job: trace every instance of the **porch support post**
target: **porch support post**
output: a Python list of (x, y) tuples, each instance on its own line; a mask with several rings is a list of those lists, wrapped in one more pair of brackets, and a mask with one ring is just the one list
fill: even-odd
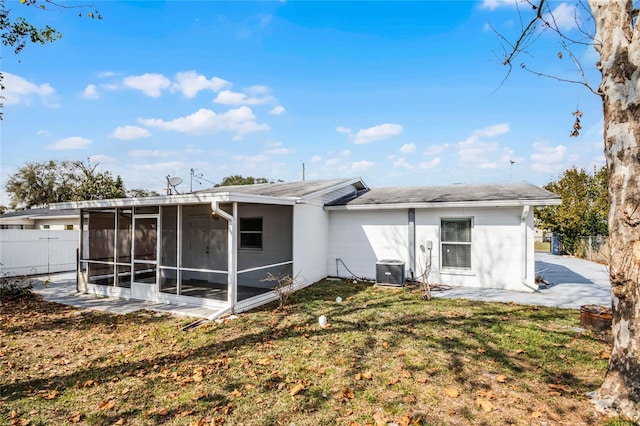
[(235, 229), (236, 225), (235, 219), (237, 216), (237, 203), (235, 202), (231, 205), (233, 206), (231, 215), (220, 208), (217, 201), (212, 201), (212, 211), (227, 221), (228, 225), (228, 247), (227, 249), (228, 265), (227, 269), (228, 273), (228, 302), (230, 311), (233, 312), (237, 301), (237, 234)]
[(528, 252), (530, 251), (529, 246), (528, 220), (531, 210), (531, 206), (525, 205), (522, 210), (521, 219), (522, 250), (521, 259), (522, 263), (521, 281), (525, 286), (535, 291), (538, 288), (535, 284), (535, 280), (532, 280), (529, 273), (529, 259), (533, 254)]
[(415, 208), (409, 208), (408, 211), (408, 234), (409, 256), (409, 264), (411, 279), (415, 279), (416, 263), (416, 244), (415, 237), (416, 233), (415, 214)]

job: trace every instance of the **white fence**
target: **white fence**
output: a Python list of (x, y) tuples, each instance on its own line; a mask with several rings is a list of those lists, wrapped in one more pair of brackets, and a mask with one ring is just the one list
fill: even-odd
[(78, 232), (57, 230), (4, 230), (0, 231), (0, 275), (7, 276), (43, 274), (56, 272), (71, 271), (76, 269), (76, 253), (78, 246)]

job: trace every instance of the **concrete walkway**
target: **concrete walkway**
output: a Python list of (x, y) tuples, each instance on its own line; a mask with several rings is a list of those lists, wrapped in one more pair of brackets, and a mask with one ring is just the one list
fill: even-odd
[[(446, 291), (434, 291), (434, 297), (457, 298), (484, 301), (513, 302), (519, 304), (526, 304), (578, 309), (583, 305), (611, 305), (609, 275), (606, 266), (584, 260), (565, 256), (557, 256), (546, 253), (536, 253), (535, 266), (536, 275), (541, 275), (549, 284), (536, 292), (530, 293), (493, 289), (484, 289), (455, 287)], [(143, 310), (147, 310), (176, 315), (203, 318), (215, 313), (210, 309), (178, 305), (172, 305), (133, 300), (127, 300), (80, 294), (76, 293), (76, 273), (55, 274), (34, 278), (36, 282), (33, 290), (45, 300), (72, 306), (83, 309), (92, 309), (122, 314)], [(46, 279), (51, 281), (45, 285)]]
[(135, 300), (127, 300), (76, 293), (76, 272), (52, 274), (48, 276), (41, 276), (33, 278), (35, 282), (34, 292), (41, 296), (43, 300), (67, 305), (83, 309), (91, 309), (119, 314), (126, 314), (141, 310), (147, 310), (181, 316), (205, 318), (216, 311), (212, 309), (182, 305), (157, 303)]
[(578, 309), (583, 305), (599, 305), (611, 306), (609, 273), (606, 266), (584, 260), (566, 256), (558, 256), (547, 253), (535, 253), (535, 274), (543, 277), (549, 284), (532, 293), (492, 289), (482, 289), (455, 287), (450, 290), (433, 293), (434, 297), (455, 298), (464, 298), (472, 300), (507, 302), (513, 302), (519, 304), (526, 304)]

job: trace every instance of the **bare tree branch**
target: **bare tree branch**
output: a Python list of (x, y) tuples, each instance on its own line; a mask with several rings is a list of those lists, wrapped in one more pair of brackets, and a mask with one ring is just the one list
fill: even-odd
[(575, 80), (571, 79), (567, 79), (560, 77), (536, 71), (529, 69), (524, 63), (520, 65), (521, 69), (522, 69), (535, 75), (541, 77), (549, 78), (557, 81), (569, 83), (576, 84), (584, 86), (588, 89), (593, 93), (600, 96), (601, 94), (596, 91), (585, 81)]
[(520, 37), (516, 41), (510, 54), (506, 58), (503, 63), (503, 65), (510, 65), (515, 57), (520, 54), (523, 49), (523, 45), (534, 31), (537, 22), (542, 20), (542, 12), (545, 0), (540, 0), (539, 5), (532, 5), (533, 8), (537, 9), (536, 15), (531, 20), (521, 33)]

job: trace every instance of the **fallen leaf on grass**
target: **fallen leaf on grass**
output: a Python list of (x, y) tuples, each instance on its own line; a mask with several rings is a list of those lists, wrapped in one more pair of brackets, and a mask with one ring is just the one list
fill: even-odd
[(486, 352), (486, 349), (481, 348), (477, 348), (477, 352), (481, 354)]
[(290, 395), (293, 396), (294, 396), (305, 390), (305, 386), (301, 383), (298, 383), (292, 387), (290, 391)]
[(452, 398), (456, 398), (459, 396), (459, 392), (457, 389), (453, 388), (446, 388), (444, 391), (445, 395)]
[(507, 379), (507, 377), (503, 374), (500, 374), (496, 375), (496, 381), (499, 383), (505, 383)]
[(366, 379), (367, 380), (372, 380), (372, 373), (370, 372), (366, 372), (362, 373), (362, 378)]
[(550, 389), (557, 390), (565, 392), (570, 392), (570, 388), (566, 385), (560, 384), (550, 384), (548, 385)]
[(521, 354), (524, 353), (524, 350), (522, 349), (518, 349), (514, 352), (517, 354)]
[(486, 412), (490, 412), (494, 410), (494, 407), (492, 403), (488, 400), (480, 398), (477, 398), (475, 402), (477, 408), (482, 410)]
[(385, 348), (385, 349), (389, 347), (390, 346), (388, 342), (384, 341), (382, 344), (383, 348)]
[(100, 404), (98, 408), (100, 410), (110, 410), (114, 408), (116, 404), (116, 402), (114, 398), (113, 397), (109, 397)]
[(388, 383), (386, 384), (391, 385), (398, 383), (401, 380), (397, 377), (393, 377), (395, 378), (390, 379)]
[(401, 373), (402, 377), (406, 379), (410, 378), (412, 377), (412, 373), (410, 371), (404, 370)]
[(376, 426), (386, 426), (387, 424), (387, 420), (383, 413), (381, 412), (376, 412), (373, 416)]
[(57, 398), (60, 394), (61, 393), (57, 390), (52, 390), (54, 391), (50, 391), (43, 397), (45, 398), (43, 399), (50, 400)]
[(121, 426), (125, 424), (125, 422), (124, 418), (120, 417), (122, 418), (117, 419), (119, 420), (114, 423), (114, 426)]
[(605, 350), (600, 353), (600, 359), (609, 359), (611, 355), (611, 352), (609, 350)]
[(82, 414), (79, 412), (74, 412), (68, 417), (68, 421), (71, 423), (79, 423), (82, 417)]
[(236, 398), (242, 396), (242, 394), (239, 390), (235, 389), (235, 390), (231, 392), (231, 396)]
[(338, 401), (342, 403), (348, 402), (352, 399), (354, 398), (354, 394), (352, 390), (349, 388), (344, 388), (339, 392), (338, 397)]

